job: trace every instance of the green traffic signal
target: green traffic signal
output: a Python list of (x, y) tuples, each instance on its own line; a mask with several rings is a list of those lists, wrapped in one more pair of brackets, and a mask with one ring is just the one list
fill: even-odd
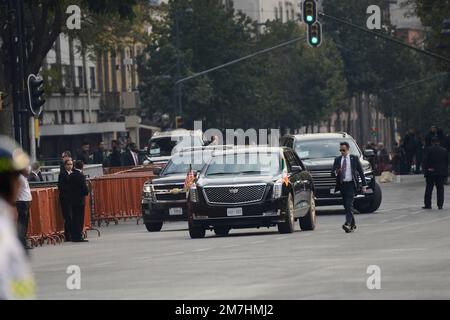
[(303, 0), (302, 12), (303, 16), (303, 20), (306, 24), (310, 25), (314, 24), (317, 20), (317, 4), (316, 0)]
[(308, 26), (307, 32), (308, 40), (308, 44), (312, 47), (314, 48), (320, 46), (320, 45), (322, 41), (322, 32), (321, 25), (318, 21), (313, 24)]
[(313, 20), (313, 16), (309, 15), (308, 15), (306, 19), (308, 23), (309, 22), (312, 22)]

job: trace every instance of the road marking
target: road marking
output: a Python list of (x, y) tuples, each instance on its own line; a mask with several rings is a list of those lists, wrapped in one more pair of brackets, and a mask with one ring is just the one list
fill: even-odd
[(239, 247), (239, 245), (228, 245), (226, 246), (220, 247), (225, 249)]
[(114, 262), (100, 262), (102, 263), (97, 263), (90, 266), (94, 267), (101, 267), (109, 265), (114, 264)]
[(275, 240), (283, 240), (286, 238), (284, 237), (279, 237), (275, 238)]
[(192, 252), (202, 252), (207, 251), (213, 249), (211, 248), (202, 248), (198, 249), (192, 250)]
[(251, 242), (248, 244), (258, 244), (266, 242), (266, 240), (260, 240), (262, 241), (257, 241)]

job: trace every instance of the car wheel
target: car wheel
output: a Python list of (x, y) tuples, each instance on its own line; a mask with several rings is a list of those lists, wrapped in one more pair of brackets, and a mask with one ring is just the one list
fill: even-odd
[(288, 199), (288, 201), (286, 211), (286, 221), (278, 224), (278, 229), (280, 234), (293, 233), (294, 231), (295, 226), (294, 209), (294, 204), (292, 194), (289, 194)]
[(229, 234), (230, 228), (226, 227), (215, 227), (214, 230), (215, 234), (219, 236), (227, 236)]
[(370, 213), (374, 212), (380, 207), (382, 200), (382, 192), (380, 187), (378, 183), (375, 183), (374, 192), (373, 198), (369, 201), (365, 202), (359, 202), (355, 203), (355, 209), (359, 211), (361, 213)]
[(315, 199), (314, 192), (311, 192), (310, 204), (310, 208), (306, 216), (302, 217), (299, 218), (299, 224), (302, 231), (314, 230), (316, 225), (316, 212)]
[(164, 222), (157, 222), (153, 223), (145, 223), (146, 229), (150, 232), (158, 232), (162, 229), (163, 223)]
[(193, 239), (204, 238), (205, 236), (206, 231), (205, 228), (201, 227), (193, 226), (189, 221), (189, 233), (191, 238)]

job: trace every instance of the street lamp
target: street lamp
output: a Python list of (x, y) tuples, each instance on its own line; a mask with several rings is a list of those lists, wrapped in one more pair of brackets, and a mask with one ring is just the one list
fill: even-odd
[[(180, 47), (180, 26), (179, 22), (180, 12), (176, 7), (175, 12), (174, 18), (175, 16), (176, 46), (176, 65), (177, 71), (175, 84), (174, 89), (174, 108), (175, 114), (178, 114), (181, 118), (182, 114), (182, 100), (181, 87), (181, 83), (176, 82), (181, 79), (181, 70)], [(184, 10), (185, 13), (192, 13), (193, 9), (189, 7)]]

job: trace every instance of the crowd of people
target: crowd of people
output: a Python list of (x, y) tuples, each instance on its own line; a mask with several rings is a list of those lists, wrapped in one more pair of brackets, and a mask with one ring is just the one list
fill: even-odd
[(423, 166), (425, 153), (427, 148), (432, 146), (433, 137), (438, 141), (440, 146), (450, 152), (450, 139), (449, 134), (445, 135), (443, 129), (433, 126), (432, 126), (429, 131), (424, 137), (419, 130), (410, 129), (404, 136), (399, 143), (395, 142), (391, 153), (390, 154), (382, 142), (377, 144), (370, 142), (366, 145), (365, 149), (371, 149), (375, 151), (375, 157), (370, 160), (376, 174), (380, 174), (385, 171), (390, 171), (399, 174), (419, 174), (424, 173)]
[[(83, 142), (80, 149), (75, 154), (75, 159), (83, 162), (83, 164), (101, 164), (105, 167), (112, 167), (133, 166), (141, 164), (142, 161), (139, 156), (139, 150), (136, 143), (132, 142), (130, 138), (127, 138), (126, 142), (123, 143), (118, 140), (111, 140), (111, 147), (108, 151), (105, 144), (102, 140), (98, 145), (94, 152), (91, 152), (91, 145), (87, 142)], [(70, 151), (65, 151), (71, 154)]]

